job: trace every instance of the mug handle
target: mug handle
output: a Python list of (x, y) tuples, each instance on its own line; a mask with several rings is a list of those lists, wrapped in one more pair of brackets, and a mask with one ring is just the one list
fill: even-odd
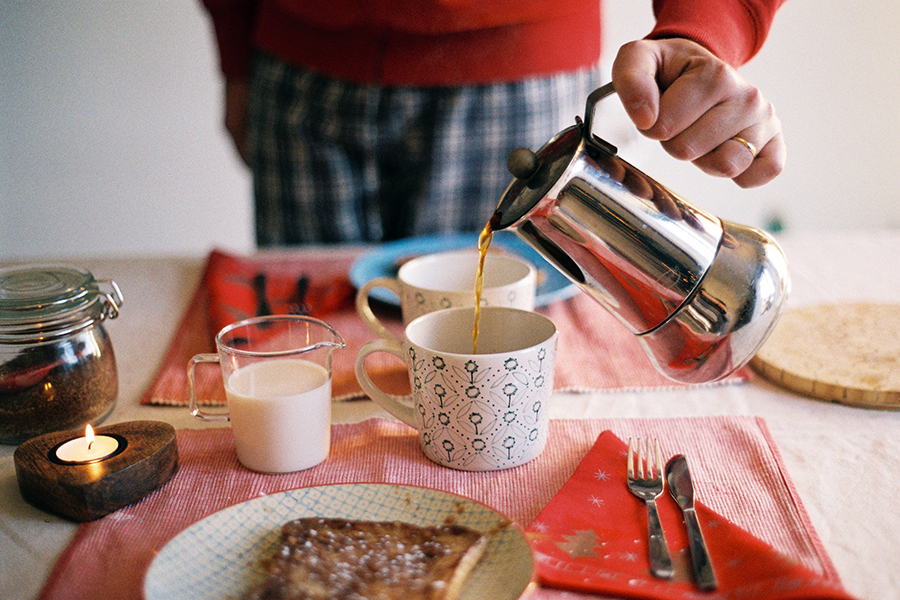
[(356, 297), (356, 310), (366, 324), (372, 331), (382, 338), (399, 340), (398, 336), (384, 326), (371, 309), (369, 302), (369, 292), (375, 288), (384, 288), (389, 290), (398, 296), (402, 302), (401, 285), (398, 279), (387, 277), (379, 277), (366, 282), (358, 291)]
[(190, 410), (192, 415), (197, 418), (206, 421), (226, 421), (230, 420), (230, 415), (226, 412), (204, 412), (200, 407), (197, 401), (194, 371), (198, 363), (219, 363), (219, 358), (217, 354), (199, 354), (192, 357), (188, 362), (187, 372), (189, 384)]
[[(377, 403), (394, 416), (415, 429), (419, 429), (418, 414), (412, 405), (410, 396), (398, 397), (387, 394), (376, 385), (369, 376), (365, 367), (365, 359), (371, 354), (379, 352), (385, 352), (395, 355), (406, 363), (402, 341), (395, 339), (377, 339), (369, 342), (364, 345), (357, 356), (355, 364), (355, 371), (358, 382), (366, 393)], [(408, 403), (400, 402), (404, 398)]]

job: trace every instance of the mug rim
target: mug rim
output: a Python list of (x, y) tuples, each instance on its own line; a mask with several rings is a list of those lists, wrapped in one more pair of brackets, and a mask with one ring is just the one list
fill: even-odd
[(558, 330), (554, 322), (546, 316), (532, 311), (518, 308), (497, 306), (483, 306), (481, 317), (484, 320), (485, 313), (496, 312), (516, 313), (550, 328), (545, 335), (526, 346), (510, 350), (491, 352), (454, 352), (426, 345), (410, 337), (410, 331), (421, 327), (424, 321), (448, 318), (449, 314), (465, 312), (470, 313), (474, 316), (474, 306), (467, 306), (442, 309), (421, 315), (405, 326), (403, 332), (403, 339), (404, 343), (435, 353), (451, 356), (483, 358), (501, 356), (530, 351), (558, 337)]
[[(446, 293), (458, 293), (468, 291), (461, 289), (449, 289), (439, 286), (430, 286), (411, 281), (403, 276), (413, 269), (423, 268), (423, 264), (445, 260), (449, 257), (455, 257), (475, 258), (477, 265), (478, 250), (472, 249), (462, 249), (453, 251), (437, 252), (416, 257), (401, 265), (397, 271), (396, 278), (403, 285), (418, 289)], [(526, 284), (532, 278), (536, 284), (537, 274), (537, 269), (530, 261), (517, 255), (502, 253), (487, 254), (486, 261), (497, 262), (501, 261), (507, 263), (507, 267), (504, 271), (508, 273), (509, 265), (524, 267), (524, 272), (517, 278), (509, 282), (497, 285), (488, 285), (486, 281), (484, 290), (502, 290), (508, 287)], [(474, 290), (474, 275), (472, 281), (472, 290)]]

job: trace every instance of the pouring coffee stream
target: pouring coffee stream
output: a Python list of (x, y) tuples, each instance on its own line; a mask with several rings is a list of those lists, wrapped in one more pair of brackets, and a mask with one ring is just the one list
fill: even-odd
[(688, 384), (720, 380), (745, 364), (766, 340), (781, 313), (790, 286), (785, 258), (774, 239), (758, 229), (721, 220), (699, 209), (619, 157), (616, 147), (591, 133), (595, 104), (615, 91), (610, 83), (589, 94), (583, 123), (577, 116), (575, 125), (560, 132), (535, 153), (528, 149), (513, 150), (507, 164), (514, 177), (484, 231), (492, 232), (510, 228), (578, 286), (607, 309), (637, 337), (656, 368), (670, 379)]
[(478, 354), (478, 345), (481, 311), (481, 299), (483, 291), (485, 262), (487, 253), (493, 238), (493, 231), (489, 222), (479, 235), (478, 242), (479, 259), (476, 274), (474, 289), (474, 320), (472, 337), (473, 339), (473, 354)]

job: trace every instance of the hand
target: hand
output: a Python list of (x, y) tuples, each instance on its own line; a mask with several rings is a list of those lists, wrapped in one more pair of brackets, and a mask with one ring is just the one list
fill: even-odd
[(249, 159), (246, 140), (246, 131), (249, 85), (246, 79), (227, 79), (225, 83), (225, 112), (224, 116), (225, 126), (231, 137), (236, 149), (244, 163), (249, 165)]
[[(629, 117), (646, 136), (660, 141), (665, 150), (676, 158), (689, 161), (708, 174), (731, 178), (738, 185), (745, 188), (755, 187), (768, 182), (782, 172), (786, 157), (786, 150), (779, 121), (770, 102), (731, 67), (698, 44), (685, 39), (661, 39), (630, 42), (621, 47), (612, 67), (612, 81)], [(735, 136), (743, 138), (759, 151), (755, 157), (749, 147), (735, 140)]]

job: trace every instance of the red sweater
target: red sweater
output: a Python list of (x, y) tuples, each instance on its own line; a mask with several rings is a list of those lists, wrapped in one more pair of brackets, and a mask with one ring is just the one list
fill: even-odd
[[(391, 86), (437, 86), (517, 80), (596, 65), (600, 54), (600, 0), (328, 0), (203, 0), (213, 19), (223, 73), (228, 77), (245, 76), (254, 47), (297, 65), (340, 79)], [(683, 37), (698, 42), (735, 67), (747, 61), (762, 47), (777, 8), (786, 0), (652, 0), (657, 23), (648, 38)]]

